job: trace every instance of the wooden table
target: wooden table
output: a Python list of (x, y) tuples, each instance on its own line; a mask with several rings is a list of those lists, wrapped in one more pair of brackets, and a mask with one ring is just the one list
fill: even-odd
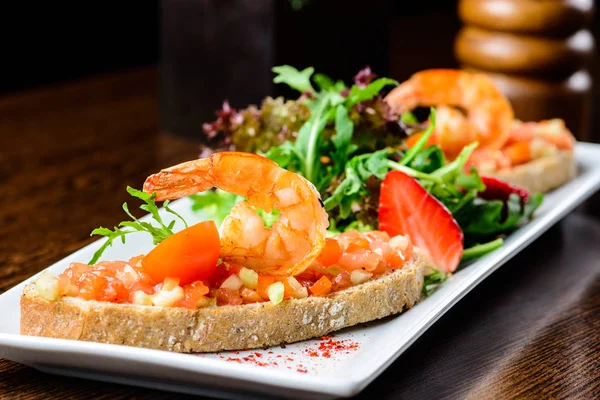
[[(359, 396), (363, 398), (597, 398), (600, 393), (600, 212), (594, 210), (600, 199), (596, 196), (563, 220), (465, 297)], [(88, 234), (96, 226), (112, 226), (123, 219), (121, 204), (130, 198), (125, 190), (126, 184), (139, 188), (146, 176), (162, 167), (196, 157), (199, 149), (194, 141), (159, 133), (155, 69), (128, 72), (6, 97), (0, 99), (0, 293), (96, 239)], [(100, 399), (168, 399), (182, 396), (158, 391), (52, 376), (6, 360), (0, 360), (0, 398), (55, 399), (93, 398)]]

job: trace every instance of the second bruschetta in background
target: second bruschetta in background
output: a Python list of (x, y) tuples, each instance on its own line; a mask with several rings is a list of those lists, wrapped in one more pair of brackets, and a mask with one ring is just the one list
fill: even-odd
[[(527, 122), (516, 120), (510, 103), (486, 74), (450, 69), (431, 69), (418, 72), (390, 92), (385, 99), (395, 112), (407, 113), (419, 106), (437, 107), (437, 123), (434, 133), (429, 137), (428, 144), (437, 144), (451, 160), (455, 158), (464, 147), (478, 141), (478, 147), (472, 154), (465, 167), (476, 166), (481, 175), (495, 176), (532, 191), (546, 193), (564, 184), (575, 176), (576, 170), (573, 154), (575, 139), (561, 119)], [(405, 142), (410, 148), (422, 134), (417, 132)]]

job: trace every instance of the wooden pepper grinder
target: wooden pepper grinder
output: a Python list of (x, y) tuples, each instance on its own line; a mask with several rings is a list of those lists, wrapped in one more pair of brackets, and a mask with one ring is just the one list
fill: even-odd
[(498, 85), (500, 89), (512, 101), (516, 118), (526, 121), (536, 121), (553, 118), (562, 118), (579, 140), (586, 140), (592, 103), (591, 94), (592, 80), (587, 68), (594, 51), (594, 38), (586, 28), (593, 16), (594, 8), (593, 0), (460, 0), (458, 6), (459, 19), (465, 24), (455, 39), (455, 55), (463, 68), (487, 73)]

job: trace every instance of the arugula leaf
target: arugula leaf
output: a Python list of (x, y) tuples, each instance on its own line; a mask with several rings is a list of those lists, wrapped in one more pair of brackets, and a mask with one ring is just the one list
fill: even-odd
[(348, 88), (343, 81), (339, 80), (335, 83), (331, 78), (326, 75), (321, 73), (318, 73), (313, 76), (314, 83), (315, 82), (321, 91), (331, 91), (340, 92)]
[(301, 170), (304, 176), (310, 181), (317, 184), (319, 180), (318, 172), (321, 165), (318, 151), (321, 140), (321, 134), (324, 129), (327, 122), (327, 115), (326, 111), (329, 104), (330, 96), (326, 95), (319, 99), (316, 110), (311, 117), (302, 127), (299, 132), (294, 146), (298, 155), (299, 155), (302, 166)]
[(470, 157), (472, 153), (478, 145), (478, 142), (474, 142), (464, 147), (454, 161), (445, 165), (431, 174), (438, 177), (445, 181), (454, 181), (462, 172), (466, 163)]
[(95, 229), (91, 232), (90, 236), (95, 235), (99, 235), (108, 237), (108, 239), (94, 254), (92, 258), (87, 264), (91, 265), (95, 264), (99, 259), (105, 250), (110, 246), (112, 246), (112, 242), (117, 239), (121, 237), (122, 243), (125, 243), (125, 235), (136, 231), (130, 230), (121, 230), (115, 226), (113, 231), (107, 228), (101, 227)]
[(402, 114), (400, 118), (403, 123), (408, 124), (418, 124), (419, 122), (415, 115), (412, 112), (408, 111)]
[(461, 261), (466, 261), (478, 258), (495, 250), (501, 247), (504, 242), (502, 238), (498, 238), (498, 239), (490, 241), (486, 243), (481, 244), (477, 244), (471, 247), (464, 250), (462, 256)]
[(272, 160), (278, 164), (282, 168), (294, 171), (300, 171), (302, 162), (304, 156), (298, 152), (295, 145), (288, 141), (285, 141), (282, 145), (276, 147), (272, 147), (265, 153), (260, 154)]
[(383, 149), (360, 157), (356, 159), (358, 166), (362, 168), (362, 177), (365, 181), (372, 175), (381, 180), (383, 180), (390, 169), (391, 162), (388, 158), (396, 153), (388, 149)]
[(331, 138), (332, 141), (336, 148), (344, 150), (348, 147), (351, 141), (353, 132), (354, 126), (348, 117), (347, 111), (344, 106), (338, 105), (336, 109), (336, 117), (335, 124), (336, 132)]
[(408, 165), (411, 168), (417, 171), (429, 174), (445, 165), (446, 161), (444, 154), (440, 147), (436, 145), (432, 145), (423, 149), (423, 150), (417, 153), (416, 154), (413, 159)]
[(428, 127), (419, 139), (415, 145), (408, 150), (400, 161), (400, 164), (405, 166), (409, 164), (418, 153), (425, 147), (428, 140), (435, 128), (436, 124), (436, 113), (435, 108), (431, 108), (429, 120), (430, 122)]
[(528, 201), (524, 204), (523, 208), (523, 212), (521, 220), (520, 219), (519, 224), (523, 224), (527, 222), (527, 221), (531, 219), (534, 213), (539, 207), (542, 203), (544, 198), (544, 194), (540, 193), (535, 193), (529, 196)]
[(530, 198), (526, 207), (522, 207), (521, 199), (518, 195), (513, 193), (505, 203), (500, 200), (492, 200), (490, 201), (477, 198), (470, 205), (465, 207), (455, 214), (455, 218), (463, 230), (464, 234), (472, 241), (481, 238), (508, 232), (516, 228), (531, 216), (522, 212), (525, 208), (530, 212), (538, 206), (541, 202), (540, 196), (535, 195)]
[(427, 272), (424, 276), (424, 281), (422, 289), (422, 294), (426, 297), (430, 296), (444, 282), (448, 279), (448, 275), (432, 267), (428, 266), (427, 268)]
[(307, 92), (314, 93), (315, 91), (310, 82), (310, 78), (314, 72), (314, 67), (309, 67), (301, 71), (300, 71), (293, 67), (288, 65), (284, 65), (280, 66), (272, 67), (272, 71), (278, 75), (272, 80), (276, 83), (284, 83), (292, 88), (301, 92)]
[(486, 188), (485, 184), (482, 181), (480, 177), (476, 168), (472, 165), (469, 175), (462, 173), (457, 176), (455, 180), (456, 185), (464, 189), (469, 190), (474, 190), (477, 192), (483, 192)]
[(372, 99), (374, 97), (386, 86), (391, 85), (396, 86), (400, 83), (392, 79), (388, 78), (380, 78), (375, 80), (365, 87), (361, 89), (358, 85), (353, 85), (350, 90), (350, 92), (346, 100), (346, 107), (349, 108), (363, 101)]
[[(102, 227), (97, 228), (92, 231), (90, 236), (97, 235), (109, 238), (94, 254), (92, 259), (87, 263), (91, 265), (96, 263), (104, 252), (115, 240), (120, 238), (123, 244), (127, 235), (136, 232), (148, 232), (152, 237), (155, 246), (174, 233), (172, 230), (175, 224), (175, 219), (166, 226), (160, 215), (158, 207), (155, 202), (156, 194), (151, 195), (128, 186), (127, 191), (129, 194), (145, 202), (140, 208), (152, 215), (153, 219), (158, 222), (158, 226), (152, 225), (151, 223), (139, 220), (133, 216), (129, 210), (127, 203), (124, 203), (122, 207), (125, 212), (133, 221), (123, 221), (112, 230)], [(187, 228), (187, 222), (177, 213), (168, 207), (168, 201), (164, 201), (164, 210), (179, 218)], [(121, 229), (118, 227), (130, 229)]]
[(351, 143), (354, 127), (348, 116), (346, 108), (342, 105), (338, 105), (336, 109), (335, 128), (336, 133), (331, 138), (331, 140), (334, 145), (335, 149), (331, 154), (331, 157), (334, 162), (334, 170), (330, 173), (337, 175), (342, 172), (349, 156), (359, 147)]
[(341, 219), (345, 219), (352, 213), (352, 204), (360, 201), (364, 193), (364, 185), (354, 168), (350, 167), (346, 169), (345, 178), (335, 190), (333, 194), (323, 202), (326, 211), (329, 211), (338, 206), (339, 206), (340, 210), (339, 212)]

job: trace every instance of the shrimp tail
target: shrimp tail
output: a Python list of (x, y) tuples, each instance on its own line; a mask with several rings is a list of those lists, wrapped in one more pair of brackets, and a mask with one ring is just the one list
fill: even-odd
[(171, 200), (187, 196), (192, 194), (206, 191), (215, 186), (215, 178), (212, 176), (213, 158), (205, 158), (182, 163), (165, 169), (148, 177), (144, 183), (143, 190), (147, 193), (156, 193), (156, 201)]

